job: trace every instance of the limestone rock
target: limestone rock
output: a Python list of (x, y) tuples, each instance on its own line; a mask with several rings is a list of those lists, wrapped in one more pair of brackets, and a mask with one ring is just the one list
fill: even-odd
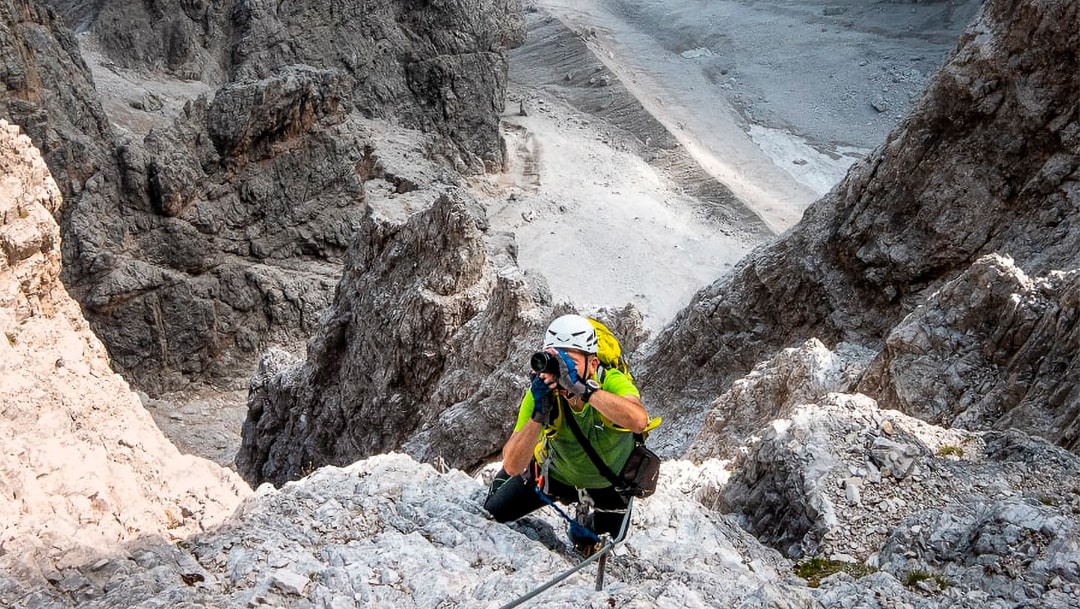
[[(175, 545), (146, 543), (130, 547), (126, 553), (57, 571), (50, 584), (30, 591), (0, 571), (0, 603), (16, 597), (42, 608), (181, 605), (238, 606), (310, 604), (315, 606), (488, 607), (508, 603), (569, 568), (581, 559), (568, 549), (564, 521), (547, 509), (507, 526), (488, 520), (480, 509), (485, 485), (457, 471), (442, 473), (397, 453), (362, 460), (344, 468), (326, 467), (278, 489), (265, 485), (240, 507), (233, 522)], [(716, 463), (695, 466), (685, 461), (664, 463), (659, 490), (647, 500), (635, 502), (632, 535), (608, 560), (604, 591), (595, 591), (592, 567), (545, 592), (540, 600), (552, 606), (630, 606), (818, 607), (916, 607), (922, 609), (1027, 606), (1054, 609), (1073, 607), (1077, 601), (1075, 523), (1063, 510), (1016, 497), (969, 505), (964, 495), (951, 496), (949, 509), (940, 510), (910, 502), (911, 515), (868, 516), (866, 507), (851, 506), (851, 512), (865, 517), (871, 530), (881, 522), (898, 522), (892, 532), (875, 534), (882, 551), (872, 559), (880, 570), (858, 579), (843, 573), (826, 578), (817, 589), (790, 575), (793, 564), (740, 529), (730, 517), (703, 510), (698, 502), (721, 473)], [(1018, 434), (1003, 442), (999, 434), (989, 434), (986, 457), (998, 461), (1005, 453), (1052, 456), (1056, 467), (1077, 461), (1075, 456)], [(993, 462), (975, 478), (982, 484), (1003, 473), (1008, 480), (989, 492), (1022, 483), (1022, 462)], [(843, 520), (859, 530), (844, 535), (845, 542), (860, 542), (862, 520)], [(970, 488), (959, 480), (939, 487), (940, 496)], [(898, 500), (912, 489), (891, 487), (875, 491)], [(926, 569), (922, 585), (908, 585), (910, 569)], [(1039, 478), (1032, 488), (1050, 488), (1055, 483)], [(920, 429), (929, 443), (939, 431)], [(846, 410), (855, 415), (864, 404)], [(837, 508), (841, 519), (849, 507)]]
[(0, 330), (0, 400), (3, 415), (0, 419), (0, 547), (0, 571), (39, 584), (54, 577), (74, 591), (82, 585), (76, 580), (55, 577), (62, 569), (91, 562), (116, 551), (120, 543), (148, 536), (175, 540), (220, 523), (251, 490), (234, 474), (202, 459), (180, 454), (163, 436), (128, 385), (110, 369), (108, 357), (60, 281), (59, 229), (52, 216), (62, 206), (60, 192), (38, 152), (16, 126), (0, 120)]
[(439, 133), (448, 144), (441, 152), (457, 166), (474, 170), (501, 166), (504, 157), (496, 120), (502, 110), (506, 78), (505, 52), (524, 41), (524, 21), (518, 0), (455, 1), (426, 5), (422, 11), (410, 3), (387, 0), (353, 0), (329, 10), (320, 2), (295, 3), (283, 11), (269, 11), (258, 2), (242, 2), (232, 11), (237, 42), (232, 49), (234, 79), (264, 78), (269, 67), (302, 64), (324, 69), (341, 68), (350, 76), (353, 106), (364, 116), (390, 118), (408, 127)]
[(947, 281), (958, 276), (983, 255), (995, 252), (1012, 257), (1023, 272), (1038, 276), (1079, 266), (1080, 231), (1072, 220), (1079, 201), (1077, 160), (1080, 156), (1080, 67), (1075, 49), (1080, 48), (1080, 6), (1065, 0), (990, 0), (965, 34), (914, 110), (866, 160), (856, 165), (835, 189), (807, 210), (802, 221), (784, 237), (748, 257), (731, 273), (700, 292), (645, 353), (641, 383), (670, 424), (658, 431), (658, 437), (689, 438), (679, 425), (696, 422), (711, 401), (770, 354), (815, 337), (829, 347), (843, 340), (878, 350), (893, 327)]
[[(968, 432), (938, 428), (893, 411), (882, 411), (866, 396), (835, 394), (820, 402), (796, 408), (790, 419), (776, 421), (758, 434), (759, 438), (735, 464), (732, 480), (711, 499), (723, 511), (737, 515), (740, 523), (764, 542), (793, 557), (846, 556), (889, 572), (902, 581), (907, 573), (918, 570), (941, 577), (951, 589), (978, 590), (997, 598), (1009, 598), (1021, 580), (1045, 588), (1055, 575), (1065, 582), (1080, 582), (1080, 572), (1068, 566), (1080, 550), (1075, 541), (1080, 458), (1019, 432)], [(981, 576), (975, 565), (992, 565), (1009, 572), (1001, 579)], [(899, 436), (882, 438), (880, 421), (888, 417)], [(852, 501), (848, 489), (857, 485), (859, 501)]]
[(347, 97), (342, 85), (343, 75), (339, 70), (316, 70), (303, 65), (283, 67), (267, 78), (258, 81), (229, 83), (218, 90), (208, 111), (207, 130), (219, 154), (233, 163), (259, 160), (273, 156), (273, 143), (291, 140), (310, 130), (315, 123), (329, 120), (341, 122), (339, 108)]
[(860, 384), (861, 389), (880, 396), (879, 403), (939, 424), (974, 429), (1024, 429), (1074, 450), (1080, 449), (1080, 429), (1076, 414), (1080, 406), (1077, 387), (1080, 382), (1076, 345), (1080, 343), (1080, 322), (1076, 313), (1080, 308), (1080, 271), (1057, 272), (1032, 280), (1009, 259), (988, 255), (933, 295), (888, 334), (885, 349)]
[(318, 2), (291, 3), (286, 10), (272, 10), (257, 0), (244, 0), (228, 6), (197, 0), (79, 2), (68, 0), (48, 0), (75, 31), (87, 31), (111, 63), (123, 68), (149, 73), (160, 72), (182, 80), (197, 80), (219, 87), (234, 82), (258, 81), (287, 66), (298, 65), (341, 73), (351, 106), (365, 116), (391, 119), (404, 126), (440, 134), (440, 154), (456, 166), (474, 171), (501, 166), (504, 157), (497, 122), (506, 85), (505, 51), (523, 42), (526, 30), (519, 0), (485, 0), (479, 3), (456, 1), (419, 8), (409, 3), (391, 0), (352, 0), (330, 7)]
[[(120, 149), (124, 182), (146, 186), (132, 192), (122, 205), (108, 206), (122, 220), (105, 229), (103, 211), (81, 208), (69, 217), (68, 225), (76, 244), (84, 237), (107, 241), (98, 249), (76, 248), (69, 284), (84, 303), (93, 323), (104, 332), (118, 368), (152, 390), (182, 383), (184, 378), (225, 379), (237, 376), (236, 368), (269, 342), (295, 345), (309, 332), (328, 303), (348, 242), (364, 211), (364, 184), (355, 167), (362, 162), (376, 163), (379, 133), (330, 116), (304, 133), (277, 130), (276, 146), (293, 139), (269, 158), (259, 157), (271, 143), (252, 132), (237, 132), (233, 141), (218, 133), (220, 143), (233, 157), (219, 154), (209, 131), (215, 105), (202, 98), (188, 104), (185, 115), (170, 127), (152, 130), (141, 144), (127, 141)], [(252, 85), (265, 100), (273, 99), (281, 81), (271, 79)], [(270, 109), (250, 107), (255, 116)]]
[[(193, 537), (181, 545), (142, 545), (123, 555), (65, 570), (53, 583), (33, 593), (33, 606), (47, 608), (77, 606), (83, 609), (129, 606), (267, 606), (490, 607), (510, 602), (563, 572), (581, 559), (569, 549), (563, 521), (546, 509), (512, 526), (491, 522), (480, 509), (485, 486), (459, 471), (441, 474), (398, 453), (363, 460), (344, 468), (327, 467), (277, 489), (265, 485), (237, 512), (237, 518), (226, 526)], [(597, 593), (591, 568), (546, 592), (540, 600), (553, 606), (609, 606), (609, 598), (626, 607), (646, 607), (672, 603), (679, 606), (769, 606), (808, 609), (815, 606), (809, 589), (783, 576), (790, 564), (774, 551), (762, 547), (733, 523), (698, 510), (691, 495), (676, 488), (691, 488), (699, 477), (696, 468), (671, 463), (664, 473), (676, 483), (636, 507), (637, 529), (619, 552), (608, 560), (604, 590)], [(0, 572), (0, 602), (5, 599), (5, 575)], [(701, 543), (683, 544), (688, 535)]]
[(837, 352), (830, 351), (819, 340), (811, 339), (798, 348), (786, 349), (769, 360), (760, 363), (745, 377), (733, 383), (730, 389), (710, 406), (699, 429), (690, 446), (688, 453), (691, 459), (733, 456), (738, 448), (746, 444), (749, 436), (774, 419), (787, 417), (794, 407), (806, 403), (812, 403), (833, 392), (848, 392), (852, 390), (874, 354), (853, 345), (845, 345)]
[(231, 6), (202, 0), (170, 0), (163, 2), (118, 2), (110, 1), (84, 2), (76, 0), (48, 0), (47, 4), (61, 14), (69, 27), (74, 31), (91, 33), (108, 59), (118, 67), (146, 72), (160, 70), (184, 80), (199, 80), (221, 86), (227, 78), (227, 64), (222, 61), (223, 51), (229, 46)]

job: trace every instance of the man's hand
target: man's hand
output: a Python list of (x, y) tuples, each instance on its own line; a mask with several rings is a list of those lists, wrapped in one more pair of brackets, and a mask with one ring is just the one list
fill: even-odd
[(558, 379), (558, 386), (575, 396), (582, 396), (586, 392), (587, 388), (578, 375), (575, 362), (562, 350), (557, 350), (559, 357), (559, 367), (560, 373)]
[(531, 384), (530, 389), (533, 399), (533, 408), (531, 419), (543, 425), (548, 425), (553, 410), (551, 397), (551, 390), (545, 382), (541, 379), (539, 375), (534, 375)]

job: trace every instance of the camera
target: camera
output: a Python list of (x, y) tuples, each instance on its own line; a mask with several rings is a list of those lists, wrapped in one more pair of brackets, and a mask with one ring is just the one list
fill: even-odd
[(530, 358), (530, 367), (536, 373), (546, 373), (558, 375), (560, 371), (558, 358), (560, 356), (541, 351), (533, 354)]

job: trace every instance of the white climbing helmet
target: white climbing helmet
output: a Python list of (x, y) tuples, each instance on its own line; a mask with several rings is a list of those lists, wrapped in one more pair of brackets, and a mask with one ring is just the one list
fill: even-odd
[(590, 354), (597, 354), (598, 344), (596, 332), (592, 324), (585, 318), (579, 315), (568, 314), (555, 319), (549, 326), (545, 334), (543, 344), (543, 349), (554, 348), (568, 348), (578, 350)]

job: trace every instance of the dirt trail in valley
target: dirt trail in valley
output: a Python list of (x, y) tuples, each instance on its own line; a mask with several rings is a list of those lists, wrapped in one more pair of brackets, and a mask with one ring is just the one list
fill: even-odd
[(910, 108), (981, 4), (976, 0), (950, 0), (932, 3), (778, 0), (611, 0), (583, 3), (566, 0), (540, 0), (536, 3), (582, 36), (599, 59), (712, 176), (731, 190), (775, 232), (781, 232), (798, 221), (804, 209), (841, 180), (850, 164), (884, 141), (885, 134)]
[(598, 59), (612, 72), (649, 114), (659, 122), (709, 175), (731, 190), (736, 197), (759, 217), (772, 232), (778, 233), (795, 224), (806, 207), (824, 193), (815, 190), (778, 165), (755, 144), (741, 126), (736, 110), (721, 95), (709, 95), (710, 84), (688, 59), (659, 47), (655, 40), (608, 13), (590, 7), (591, 15), (582, 11), (576, 3), (550, 0), (546, 8), (571, 30), (584, 33), (583, 39)]
[(645, 316), (648, 327), (657, 329), (688, 301), (693, 292), (727, 270), (756, 245), (773, 236), (764, 223), (727, 188), (711, 177), (600, 61), (576, 33), (548, 14), (529, 13), (530, 40), (511, 54), (511, 87), (503, 123), (509, 157), (507, 172), (473, 180), (488, 209), (493, 228), (516, 234), (521, 267), (544, 277), (557, 300), (570, 301), (584, 309), (633, 303)]

